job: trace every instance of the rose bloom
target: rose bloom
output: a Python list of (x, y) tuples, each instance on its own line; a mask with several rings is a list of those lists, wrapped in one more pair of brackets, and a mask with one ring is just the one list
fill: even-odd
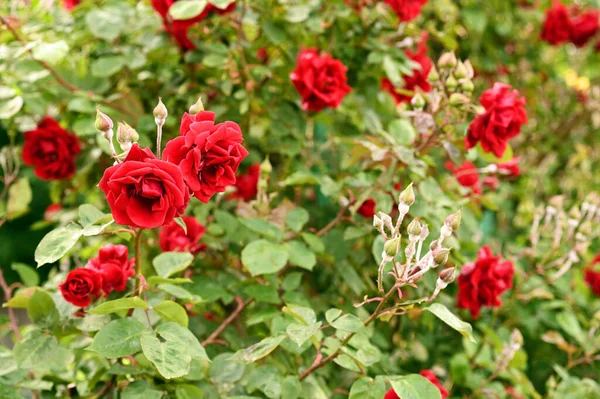
[(214, 125), (214, 113), (202, 111), (193, 116), (186, 113), (182, 119), (180, 131), (183, 135), (168, 142), (163, 154), (163, 159), (180, 167), (186, 184), (199, 200), (206, 202), (216, 193), (225, 191), (226, 187), (236, 183), (236, 172), (241, 162), (248, 154), (247, 150), (241, 145), (243, 138), (239, 125), (233, 122), (228, 121)]
[(492, 88), (484, 91), (480, 99), (481, 105), (485, 108), (485, 112), (476, 116), (475, 120), (470, 124), (467, 135), (465, 139), (465, 145), (468, 150), (480, 142), (484, 152), (492, 152), (497, 157), (502, 157), (506, 149), (508, 140), (516, 136), (520, 133), (522, 125), (527, 123), (527, 115), (524, 107), (525, 103), (524, 97), (520, 97), (519, 92), (508, 85), (496, 82)]
[(368, 198), (370, 199), (365, 200), (358, 209), (357, 213), (365, 218), (372, 218), (375, 214), (376, 201), (372, 198)]
[[(422, 370), (419, 374), (424, 377), (428, 380), (439, 389), (442, 399), (446, 399), (449, 395), (449, 392), (442, 386), (437, 377), (431, 370)], [(386, 392), (384, 399), (401, 399), (392, 388)]]
[(512, 262), (508, 261), (501, 261), (500, 257), (493, 256), (491, 249), (486, 245), (479, 250), (477, 260), (473, 263), (468, 264), (464, 266), (458, 279), (458, 285), (459, 289), (458, 294), (457, 304), (459, 308), (469, 309), (473, 318), (477, 320), (482, 306), (493, 307), (499, 307), (501, 304), (500, 296), (503, 292), (512, 287), (512, 283), (514, 274), (514, 268)]
[(193, 217), (189, 216), (184, 216), (182, 217), (187, 229), (187, 234), (184, 230), (177, 222), (173, 221), (168, 226), (163, 227), (159, 235), (159, 243), (160, 247), (163, 251), (188, 252), (188, 251), (194, 254), (199, 252), (206, 248), (206, 245), (198, 243), (205, 232), (206, 228)]
[(497, 166), (498, 170), (503, 174), (512, 177), (518, 177), (520, 174), (519, 159), (518, 157), (514, 157), (509, 161), (497, 164)]
[(105, 194), (115, 220), (119, 224), (142, 228), (153, 228), (166, 225), (185, 212), (190, 196), (179, 167), (171, 163), (157, 159), (149, 149), (141, 149), (137, 143), (132, 146), (124, 162), (111, 167), (106, 170), (98, 186)]
[(62, 0), (62, 2), (63, 8), (64, 8), (68, 11), (70, 11), (80, 4), (80, 0)]
[(69, 133), (59, 125), (57, 121), (49, 117), (45, 117), (38, 124), (36, 129), (24, 133), (25, 142), (23, 146), (22, 157), (25, 164), (34, 167), (36, 176), (44, 180), (56, 180), (67, 179), (73, 176), (75, 172), (75, 157), (80, 151), (80, 145), (77, 136)]
[(68, 274), (66, 279), (63, 283), (59, 284), (59, 288), (64, 299), (68, 302), (76, 306), (85, 307), (102, 295), (102, 277), (99, 273), (92, 269), (84, 268), (79, 268), (72, 271)]
[(495, 176), (488, 176), (484, 178), (482, 182), (483, 185), (489, 187), (493, 190), (496, 190), (499, 184), (499, 181), (497, 177)]
[(478, 171), (475, 165), (469, 161), (464, 161), (459, 167), (455, 166), (452, 162), (448, 161), (445, 165), (448, 170), (451, 171), (461, 186), (470, 188), (476, 193), (480, 193), (481, 191)]
[[(432, 61), (427, 55), (428, 50), (427, 43), (428, 35), (425, 31), (420, 42), (415, 52), (406, 49), (405, 53), (409, 59), (419, 64), (421, 68), (413, 70), (412, 74), (407, 76), (403, 76), (404, 84), (403, 89), (414, 92), (418, 88), (425, 92), (429, 92), (431, 90), (431, 86), (428, 80), (428, 76), (432, 68)], [(381, 83), (383, 89), (390, 93), (394, 98), (397, 104), (404, 102), (411, 102), (412, 96), (396, 92), (394, 85), (389, 79), (384, 78)]]
[(600, 30), (600, 11), (596, 10), (589, 10), (576, 16), (571, 19), (571, 24), (570, 39), (578, 48), (583, 46)]
[(44, 220), (47, 221), (52, 221), (59, 212), (62, 211), (62, 205), (59, 203), (54, 203), (56, 204), (52, 204), (47, 207), (44, 213)]
[(250, 166), (245, 174), (238, 175), (235, 184), (236, 192), (232, 193), (229, 198), (234, 199), (242, 199), (247, 202), (250, 201), (256, 197), (258, 189), (257, 187), (260, 176), (260, 164), (255, 164)]
[(134, 268), (135, 260), (128, 257), (128, 248), (123, 245), (117, 245), (109, 244), (100, 249), (97, 257), (90, 259), (86, 267), (94, 270), (101, 274), (103, 283), (102, 288), (105, 296), (109, 295), (113, 291), (121, 292), (125, 290), (128, 279), (135, 274)]
[(404, 22), (408, 22), (414, 19), (421, 13), (421, 9), (429, 0), (384, 0), (384, 2), (390, 6), (398, 16), (400, 20)]
[(346, 75), (347, 67), (339, 60), (332, 58), (330, 54), (319, 55), (318, 49), (313, 48), (301, 50), (298, 56), (296, 69), (290, 74), (290, 78), (302, 98), (302, 109), (312, 111), (320, 111), (328, 107), (336, 108), (341, 104), (342, 100), (352, 89), (347, 83), (347, 79)]
[(572, 24), (566, 6), (559, 1), (554, 0), (552, 8), (546, 10), (546, 15), (541, 34), (542, 39), (551, 44), (556, 45), (564, 43), (570, 40), (571, 36), (571, 28)]
[(600, 263), (600, 254), (594, 258), (590, 267), (586, 268), (584, 275), (584, 279), (587, 284), (592, 290), (596, 295), (600, 296), (600, 271), (594, 270), (594, 265)]

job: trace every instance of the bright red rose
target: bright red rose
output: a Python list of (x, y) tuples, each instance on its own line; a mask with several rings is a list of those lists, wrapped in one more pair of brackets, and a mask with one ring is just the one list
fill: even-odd
[(94, 270), (85, 268), (79, 268), (70, 272), (64, 282), (59, 285), (61, 293), (66, 301), (76, 306), (85, 307), (102, 295), (102, 276)]
[(586, 269), (584, 273), (584, 277), (585, 281), (592, 290), (596, 295), (600, 296), (600, 271), (596, 271), (593, 266), (600, 263), (600, 254), (594, 258), (591, 265)]
[(371, 218), (375, 215), (376, 201), (372, 198), (368, 198), (370, 199), (365, 200), (358, 209), (357, 213), (367, 219)]
[(108, 296), (113, 291), (121, 292), (125, 290), (128, 279), (135, 274), (134, 267), (135, 263), (135, 259), (128, 259), (128, 248), (123, 245), (116, 245), (111, 244), (101, 247), (96, 258), (89, 259), (86, 267), (94, 270), (101, 274), (103, 283), (102, 287), (104, 295)]
[(70, 11), (80, 4), (81, 0), (62, 0), (62, 2), (63, 8), (64, 8), (68, 11)]
[(214, 125), (214, 113), (202, 111), (194, 116), (187, 114), (183, 117), (180, 131), (183, 135), (172, 140), (167, 144), (163, 154), (163, 159), (180, 167), (186, 184), (199, 200), (206, 202), (216, 193), (225, 191), (226, 187), (237, 183), (235, 174), (241, 162), (249, 154), (241, 144), (243, 140), (241, 129), (236, 123), (228, 121)]
[[(420, 375), (424, 377), (437, 387), (439, 389), (442, 399), (446, 399), (449, 395), (449, 393), (441, 384), (434, 373), (430, 370), (421, 370)], [(401, 399), (395, 392), (393, 389), (388, 390), (383, 399)]]
[(187, 229), (187, 234), (184, 230), (177, 222), (173, 221), (168, 226), (163, 227), (159, 235), (159, 243), (160, 247), (163, 251), (190, 252), (194, 254), (199, 252), (206, 248), (206, 244), (198, 244), (205, 231), (205, 227), (197, 221), (194, 217), (188, 216), (184, 216), (182, 217)]
[(337, 108), (341, 104), (342, 100), (352, 89), (348, 86), (346, 74), (347, 68), (341, 61), (333, 58), (328, 54), (319, 55), (318, 49), (313, 48), (300, 51), (298, 56), (296, 69), (290, 74), (290, 78), (302, 98), (302, 109), (312, 111), (320, 111), (327, 107)]
[[(412, 75), (403, 76), (404, 84), (403, 89), (409, 91), (414, 92), (418, 88), (424, 92), (428, 92), (431, 90), (431, 86), (428, 81), (428, 77), (432, 67), (432, 61), (427, 55), (428, 50), (427, 43), (428, 35), (425, 31), (422, 36), (422, 39), (415, 52), (406, 49), (405, 53), (409, 59), (419, 64), (421, 68), (413, 70)], [(410, 102), (412, 98), (412, 95), (402, 94), (397, 92), (392, 82), (388, 79), (384, 78), (381, 83), (383, 89), (390, 93), (394, 98), (397, 104), (404, 102)]]
[(589, 10), (576, 16), (571, 19), (571, 24), (570, 39), (578, 48), (583, 46), (600, 30), (600, 11), (596, 10)]
[(503, 174), (507, 175), (511, 177), (517, 177), (520, 175), (519, 158), (514, 156), (511, 160), (503, 163), (498, 163), (497, 166), (499, 171)]
[(495, 176), (488, 176), (483, 179), (482, 184), (489, 187), (493, 190), (496, 190), (499, 184), (499, 181), (497, 177)]
[(398, 16), (401, 21), (406, 22), (410, 21), (416, 18), (421, 12), (422, 7), (429, 1), (427, 0), (384, 0), (384, 2), (390, 6)]
[(55, 203), (57, 204), (52, 204), (47, 207), (44, 213), (44, 220), (47, 221), (52, 221), (57, 214), (62, 210), (62, 205), (59, 203)]
[(468, 161), (464, 161), (461, 166), (457, 167), (451, 162), (449, 160), (445, 165), (448, 170), (451, 171), (457, 180), (462, 186), (471, 188), (475, 191), (480, 191), (480, 186), (479, 175), (476, 166), (472, 163)]
[(64, 129), (53, 119), (49, 117), (45, 117), (38, 124), (36, 129), (24, 133), (25, 142), (23, 146), (22, 157), (25, 164), (30, 166), (34, 166), (36, 176), (44, 180), (56, 180), (67, 179), (73, 176), (75, 172), (75, 157), (80, 151), (79, 139), (74, 135), (69, 133)]
[(231, 195), (230, 198), (235, 199), (242, 199), (247, 202), (255, 198), (257, 194), (258, 189), (257, 187), (260, 176), (260, 164), (254, 164), (249, 167), (246, 174), (242, 174), (237, 176), (237, 180), (235, 184), (236, 192)]
[(492, 88), (484, 91), (480, 99), (481, 105), (485, 108), (485, 112), (478, 115), (469, 127), (465, 142), (466, 149), (470, 149), (480, 142), (484, 151), (494, 153), (495, 156), (502, 157), (506, 149), (508, 140), (516, 136), (520, 133), (522, 125), (527, 124), (527, 115), (524, 107), (525, 103), (524, 97), (520, 97), (519, 92), (508, 85), (496, 82)]
[(501, 261), (500, 257), (493, 256), (491, 249), (487, 246), (483, 246), (479, 251), (477, 260), (473, 263), (468, 264), (464, 266), (458, 279), (458, 286), (459, 288), (457, 304), (459, 308), (469, 309), (473, 318), (477, 320), (482, 306), (493, 307), (497, 307), (501, 305), (500, 295), (505, 291), (512, 287), (514, 272), (513, 264), (509, 261)]
[(552, 8), (546, 10), (546, 17), (543, 26), (541, 36), (542, 39), (551, 44), (556, 45), (564, 43), (570, 40), (571, 36), (571, 27), (572, 25), (567, 8), (559, 1), (554, 0)]
[(185, 212), (190, 196), (179, 167), (170, 163), (157, 159), (149, 149), (142, 150), (137, 143), (132, 146), (124, 162), (111, 167), (106, 170), (98, 186), (105, 194), (115, 220), (119, 224), (142, 228), (153, 228), (166, 225)]

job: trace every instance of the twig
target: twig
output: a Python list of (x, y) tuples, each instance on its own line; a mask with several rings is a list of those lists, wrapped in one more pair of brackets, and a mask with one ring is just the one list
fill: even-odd
[[(93, 92), (84, 90), (68, 82), (51, 66), (46, 62), (33, 57), (33, 48), (27, 46), (28, 42), (17, 30), (13, 28), (9, 21), (6, 20), (5, 17), (0, 16), (0, 20), (5, 27), (11, 32), (16, 39), (24, 45), (26, 50), (32, 55), (32, 58), (48, 71), (58, 83), (66, 89), (73, 93), (85, 94), (89, 99), (97, 94)], [(137, 115), (128, 109), (104, 99), (99, 99), (98, 102), (122, 113), (133, 117)]]
[(344, 215), (348, 209), (348, 206), (344, 206), (333, 220), (323, 228), (316, 233), (317, 236), (322, 236), (326, 234), (334, 227), (343, 220), (344, 216)]
[(243, 301), (241, 297), (235, 297), (238, 305), (236, 309), (218, 326), (208, 338), (202, 341), (202, 347), (214, 343), (222, 343), (222, 341), (217, 339), (218, 337), (225, 329), (228, 326), (239, 316), (242, 311), (254, 301), (254, 299), (250, 298), (245, 301)]
[[(14, 309), (8, 306), (8, 314), (10, 322), (10, 326), (14, 333), (18, 341), (21, 341), (22, 337), (19, 330), (18, 325), (17, 319), (14, 313)], [(9, 288), (3, 275), (2, 269), (0, 266), (0, 287), (3, 289), (5, 302), (9, 302), (11, 298), (11, 288)]]

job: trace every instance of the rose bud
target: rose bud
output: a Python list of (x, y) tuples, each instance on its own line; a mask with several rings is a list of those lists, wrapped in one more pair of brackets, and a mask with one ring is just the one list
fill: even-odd
[(396, 255), (398, 250), (401, 239), (402, 238), (398, 237), (387, 241), (384, 245), (384, 251), (388, 256), (393, 257)]
[(193, 115), (194, 115), (202, 111), (204, 111), (204, 106), (201, 97), (199, 97), (196, 103), (192, 105), (189, 109), (189, 113)]
[(434, 250), (432, 254), (434, 261), (436, 265), (443, 265), (447, 263), (449, 256), (450, 249), (446, 248), (439, 248)]
[(405, 204), (409, 206), (413, 205), (415, 201), (415, 197), (413, 187), (413, 183), (411, 183), (399, 196), (398, 200), (400, 204)]
[(460, 226), (462, 214), (462, 210), (458, 210), (457, 212), (447, 217), (445, 221), (445, 225), (452, 229), (454, 231), (456, 231)]
[(454, 68), (457, 64), (457, 59), (454, 53), (452, 52), (446, 52), (439, 58), (438, 63), (437, 63), (439, 68), (446, 69), (450, 69)]
[(168, 115), (168, 111), (161, 99), (161, 97), (159, 97), (159, 101), (157, 105), (153, 110), (153, 114), (155, 118), (155, 123), (160, 126), (164, 125), (166, 119)]

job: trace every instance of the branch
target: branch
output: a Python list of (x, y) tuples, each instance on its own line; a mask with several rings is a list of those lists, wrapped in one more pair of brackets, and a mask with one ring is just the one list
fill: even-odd
[(242, 311), (254, 301), (254, 299), (250, 298), (243, 302), (241, 297), (235, 297), (238, 305), (236, 309), (217, 327), (210, 336), (201, 343), (203, 347), (210, 344), (220, 342), (220, 340), (217, 340), (218, 337), (225, 329), (228, 326), (240, 315)]
[[(0, 16), (0, 20), (19, 42), (23, 44), (27, 52), (31, 54), (33, 59), (48, 71), (59, 84), (72, 93), (85, 94), (89, 99), (97, 94), (93, 92), (84, 90), (68, 82), (51, 66), (45, 61), (36, 59), (33, 55), (33, 47), (27, 47), (28, 42), (10, 23), (5, 17)], [(137, 116), (128, 109), (101, 98), (98, 102), (122, 113), (134, 117)]]
[[(19, 330), (17, 321), (16, 317), (14, 313), (14, 309), (8, 306), (8, 314), (10, 322), (10, 326), (14, 333), (18, 341), (21, 341), (22, 337)], [(10, 301), (11, 297), (11, 288), (9, 288), (3, 275), (2, 269), (0, 266), (0, 287), (3, 289), (5, 302)]]
[(344, 216), (344, 215), (348, 209), (348, 206), (343, 206), (340, 210), (336, 217), (328, 224), (323, 228), (316, 233), (317, 236), (322, 236), (326, 234), (339, 223), (343, 220)]

